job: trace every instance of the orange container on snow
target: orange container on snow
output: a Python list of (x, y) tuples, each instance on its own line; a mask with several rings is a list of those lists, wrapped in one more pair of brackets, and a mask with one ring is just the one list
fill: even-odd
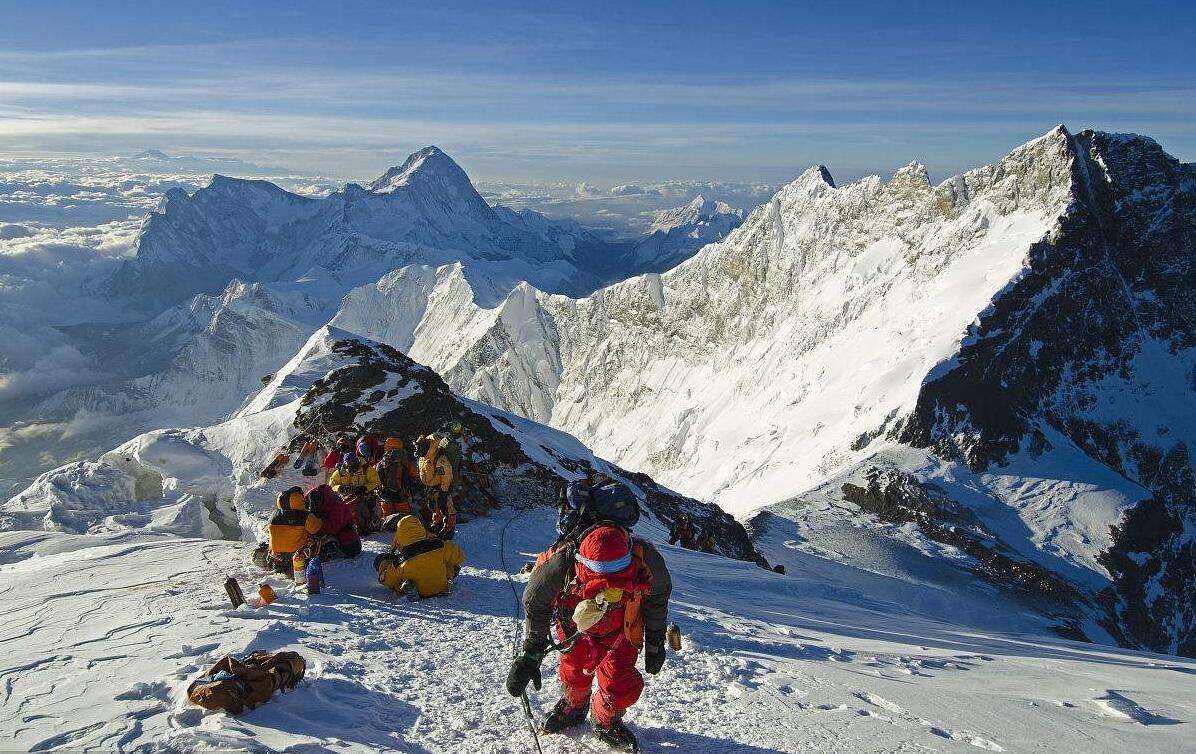
[(276, 599), (276, 594), (269, 583), (262, 581), (259, 586), (258, 593), (261, 600), (261, 606), (265, 606), (270, 604)]

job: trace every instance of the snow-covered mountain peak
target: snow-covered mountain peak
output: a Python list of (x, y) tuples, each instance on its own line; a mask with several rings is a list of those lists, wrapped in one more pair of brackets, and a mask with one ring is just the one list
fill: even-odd
[(807, 191), (820, 191), (828, 188), (833, 189), (837, 187), (832, 175), (825, 165), (818, 164), (807, 168), (799, 177), (788, 185), (792, 187), (803, 189)]
[(927, 167), (918, 161), (912, 161), (895, 172), (889, 182), (889, 186), (901, 187), (919, 191), (932, 189), (932, 185)]
[(339, 343), (356, 343), (371, 351), (375, 345), (372, 341), (337, 327), (327, 325), (317, 330), (295, 354), (288, 363), (277, 372), (266, 386), (235, 415), (248, 416), (288, 404), (302, 397), (314, 381), (349, 363), (347, 359), (336, 354), (334, 347)]
[(147, 149), (131, 157), (130, 159), (137, 160), (167, 160), (172, 159), (168, 154), (158, 149)]
[(463, 196), (476, 193), (467, 174), (453, 159), (436, 146), (427, 146), (410, 155), (401, 165), (392, 167), (368, 186), (369, 190), (376, 193), (390, 193), (409, 186), (428, 186), (433, 184), (451, 192), (458, 192)]
[[(687, 226), (694, 226), (719, 220), (720, 215), (725, 216), (725, 221), (737, 223), (742, 219), (742, 212), (731, 207), (724, 202), (708, 200), (701, 193), (686, 205), (670, 209), (658, 211), (648, 233), (660, 232), (665, 233)], [(723, 231), (730, 231), (729, 227)]]

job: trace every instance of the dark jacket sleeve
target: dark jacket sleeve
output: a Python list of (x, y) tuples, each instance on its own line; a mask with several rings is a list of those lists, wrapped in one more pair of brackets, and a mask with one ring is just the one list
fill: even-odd
[(570, 568), (570, 560), (568, 550), (563, 548), (532, 571), (524, 593), (523, 601), (525, 613), (524, 648), (538, 651), (548, 638), (552, 614), (552, 603), (564, 588)]
[(645, 630), (649, 632), (665, 632), (668, 620), (668, 604), (671, 593), (671, 577), (662, 555), (652, 544), (646, 542), (642, 545), (644, 562), (652, 575), (652, 587), (643, 604), (643, 618)]

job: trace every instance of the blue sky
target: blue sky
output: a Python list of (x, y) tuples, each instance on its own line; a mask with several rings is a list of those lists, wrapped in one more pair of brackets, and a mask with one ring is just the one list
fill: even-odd
[(475, 178), (609, 182), (671, 178), (784, 181), (812, 163), (824, 163), (841, 179), (893, 169), (915, 158), (929, 165), (935, 178), (989, 161), (1056, 124), (1148, 133), (1185, 161), (1196, 158), (1196, 3), (728, 3), (505, 3), (293, 2), (95, 3), (0, 0), (0, 154), (126, 153), (153, 146), (174, 152), (228, 155), (346, 178), (369, 178), (424, 144), (435, 142), (459, 160)]

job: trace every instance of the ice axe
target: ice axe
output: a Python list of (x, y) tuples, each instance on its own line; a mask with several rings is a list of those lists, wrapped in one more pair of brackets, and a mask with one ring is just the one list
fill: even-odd
[[(579, 602), (573, 612), (573, 621), (577, 630), (557, 643), (549, 642), (547, 646), (535, 656), (539, 662), (551, 651), (565, 651), (587, 630), (597, 623), (606, 613), (610, 606), (619, 602), (622, 598), (623, 592), (618, 588), (608, 588), (589, 599)], [(534, 716), (526, 689), (520, 696), (522, 707), (538, 751), (542, 754)]]

